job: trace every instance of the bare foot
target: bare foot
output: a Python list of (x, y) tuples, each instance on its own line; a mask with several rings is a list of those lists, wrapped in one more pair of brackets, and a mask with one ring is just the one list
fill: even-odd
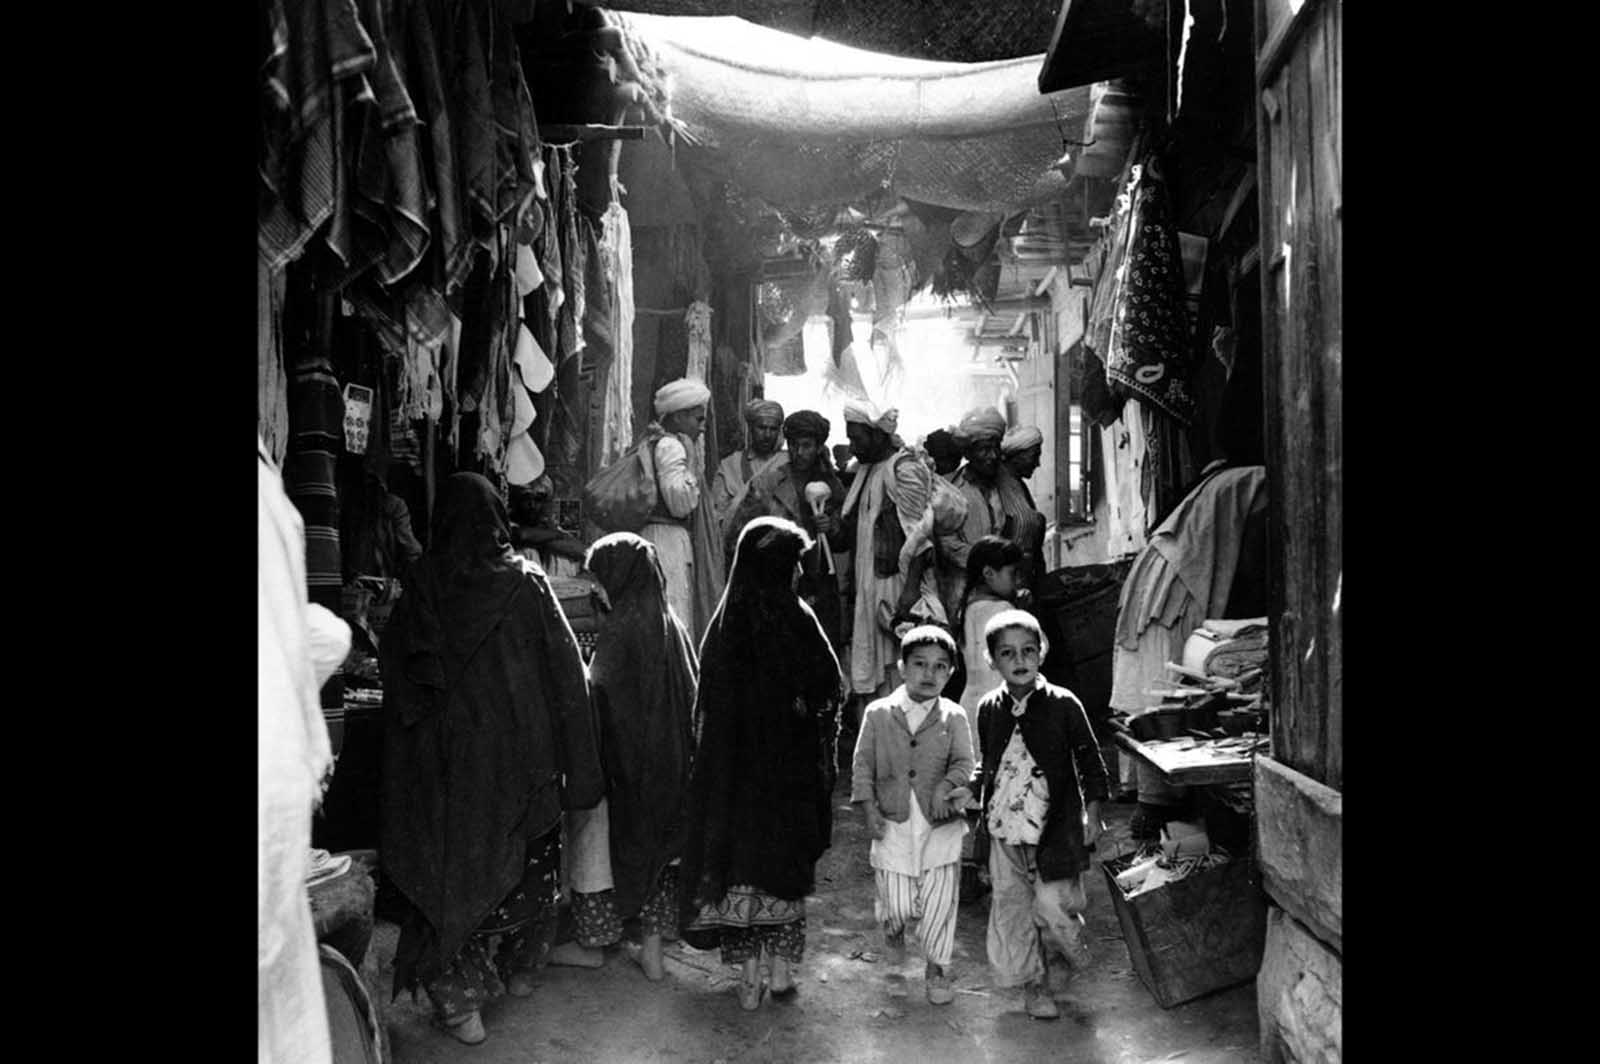
[(769, 984), (769, 990), (774, 996), (787, 994), (794, 989), (794, 985), (788, 961), (784, 958), (773, 956), (771, 963), (771, 976)]
[(548, 963), (554, 965), (579, 967), (594, 969), (604, 966), (604, 951), (598, 948), (584, 947), (575, 942), (569, 941), (555, 946), (548, 955)]
[(647, 979), (658, 983), (665, 976), (662, 937), (657, 934), (643, 936), (639, 960)]

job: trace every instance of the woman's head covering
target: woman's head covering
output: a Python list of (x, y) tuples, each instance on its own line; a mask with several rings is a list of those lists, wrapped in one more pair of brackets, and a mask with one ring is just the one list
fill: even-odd
[(446, 571), (456, 572), (473, 569), (494, 569), (510, 563), (511, 551), (510, 525), (506, 509), (493, 486), (485, 477), (474, 473), (457, 473), (446, 479), (438, 497), (433, 538), (428, 553), (441, 561)]
[(968, 443), (987, 439), (999, 441), (1006, 432), (1006, 423), (1004, 418), (994, 407), (981, 407), (969, 411), (961, 418), (957, 430), (957, 435)]
[(654, 410), (657, 417), (664, 417), (676, 412), (690, 409), (707, 404), (710, 399), (710, 391), (702, 382), (684, 378), (667, 383), (657, 390), (654, 397)]
[(1043, 441), (1042, 431), (1037, 427), (1031, 425), (1018, 427), (1006, 433), (1001, 442), (1001, 451), (1003, 456), (1010, 456), (1022, 453), (1032, 447), (1041, 446)]
[(745, 405), (743, 415), (747, 423), (756, 423), (765, 419), (779, 424), (784, 421), (784, 412), (782, 407), (778, 402), (758, 398), (752, 400)]
[(814, 411), (808, 410), (800, 410), (788, 416), (783, 425), (783, 434), (787, 437), (806, 437), (815, 439), (820, 443), (825, 442), (831, 432), (831, 423), (827, 418)]
[(845, 421), (863, 424), (893, 435), (898, 427), (898, 411), (895, 407), (882, 411), (868, 399), (853, 399), (845, 403), (843, 413)]
[(800, 526), (784, 518), (766, 516), (750, 521), (739, 536), (729, 577), (728, 599), (754, 598), (780, 592), (792, 596), (791, 586), (796, 567), (802, 555), (812, 544), (811, 539)]
[(665, 580), (654, 545), (634, 533), (616, 532), (602, 537), (591, 546), (586, 557), (585, 566), (604, 590), (614, 612), (621, 610), (624, 604), (636, 599), (664, 602)]

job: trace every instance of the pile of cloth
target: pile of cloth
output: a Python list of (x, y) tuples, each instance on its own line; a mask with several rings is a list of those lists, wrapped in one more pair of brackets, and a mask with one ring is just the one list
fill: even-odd
[(1232, 858), (1223, 847), (1212, 846), (1202, 825), (1182, 821), (1171, 821), (1162, 828), (1159, 851), (1142, 856), (1114, 878), (1127, 897), (1138, 896), (1182, 880), (1197, 872), (1227, 864)]
[(1264, 670), (1268, 662), (1270, 629), (1265, 617), (1242, 620), (1207, 620), (1196, 633), (1214, 644), (1206, 650), (1199, 668), (1207, 675), (1235, 680), (1248, 673)]

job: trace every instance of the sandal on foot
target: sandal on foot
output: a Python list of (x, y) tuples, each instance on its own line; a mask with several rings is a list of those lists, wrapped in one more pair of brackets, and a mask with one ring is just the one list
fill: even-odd
[(1024, 996), (1025, 1010), (1030, 1017), (1037, 1019), (1057, 1019), (1060, 1014), (1059, 1009), (1049, 992), (1048, 983), (1041, 982), (1029, 984), (1025, 987)]
[(486, 1032), (483, 1026), (480, 1013), (476, 1010), (454, 1020), (441, 1022), (444, 1030), (457, 1040), (465, 1044), (474, 1045), (481, 1043), (486, 1039)]
[(926, 996), (931, 1005), (949, 1005), (954, 999), (954, 993), (948, 972), (941, 966), (928, 962), (925, 972)]

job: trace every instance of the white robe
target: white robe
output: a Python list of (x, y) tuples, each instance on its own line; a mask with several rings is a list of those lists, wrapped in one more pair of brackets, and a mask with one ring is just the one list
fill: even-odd
[(307, 601), (303, 520), (283, 491), (280, 474), (258, 439), (258, 781), (258, 1064), (331, 1062), (331, 1051), (317, 945), (305, 882), (309, 863), (312, 813), (323, 776), (333, 759), (317, 692), (350, 648), (350, 629), (329, 612)]

